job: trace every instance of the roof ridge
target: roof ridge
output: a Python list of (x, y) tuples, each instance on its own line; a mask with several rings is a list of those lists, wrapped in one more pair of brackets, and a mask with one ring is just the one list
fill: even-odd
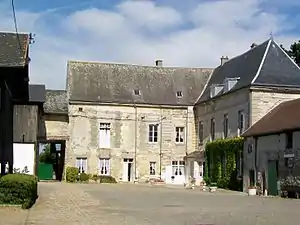
[(76, 63), (89, 64), (93, 64), (110, 65), (128, 66), (143, 67), (150, 68), (167, 69), (204, 69), (202, 70), (207, 69), (212, 70), (210, 69), (215, 69), (215, 67), (189, 67), (171, 66), (163, 66), (147, 65), (135, 64), (129, 63), (111, 62), (94, 61), (90, 61), (72, 60), (68, 60), (68, 64)]
[(260, 74), (262, 68), (265, 62), (266, 57), (268, 52), (269, 52), (269, 50), (271, 43), (274, 40), (270, 39), (268, 41), (268, 45), (267, 45), (263, 56), (261, 60), (261, 62), (258, 69), (256, 74), (253, 78), (251, 82), (251, 85), (256, 81)]

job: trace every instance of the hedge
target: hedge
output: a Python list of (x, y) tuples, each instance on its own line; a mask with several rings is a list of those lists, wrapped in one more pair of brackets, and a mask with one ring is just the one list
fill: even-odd
[(22, 205), (22, 208), (27, 209), (31, 207), (35, 202), (38, 196), (37, 191), (37, 184), (38, 180), (36, 176), (25, 174), (9, 174), (0, 178), (0, 204), (21, 205)]
[(67, 167), (66, 170), (66, 181), (72, 183), (76, 182), (78, 179), (79, 169), (76, 167)]
[(208, 185), (211, 183), (217, 183), (217, 186), (221, 188), (234, 190), (238, 191), (242, 191), (242, 181), (238, 179), (237, 175), (237, 171), (236, 164), (237, 163), (236, 159), (243, 151), (243, 147), (244, 139), (239, 137), (238, 138), (226, 139), (219, 139), (208, 143), (205, 147), (205, 180)]

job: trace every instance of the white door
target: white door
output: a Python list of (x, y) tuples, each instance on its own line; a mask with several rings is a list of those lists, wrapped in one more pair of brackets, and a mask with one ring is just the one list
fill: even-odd
[(185, 171), (185, 165), (184, 161), (172, 161), (172, 175), (174, 179), (173, 182), (175, 184), (184, 184), (185, 180), (184, 169)]
[(128, 162), (123, 162), (123, 174), (122, 181), (127, 182), (128, 182)]

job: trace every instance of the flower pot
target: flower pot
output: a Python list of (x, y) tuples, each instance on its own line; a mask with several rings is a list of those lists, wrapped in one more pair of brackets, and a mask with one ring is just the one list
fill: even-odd
[(258, 193), (257, 192), (256, 188), (249, 188), (248, 191), (248, 195), (250, 196), (254, 196)]
[(217, 188), (217, 186), (211, 186), (210, 188), (209, 186), (209, 191), (212, 192), (216, 192)]

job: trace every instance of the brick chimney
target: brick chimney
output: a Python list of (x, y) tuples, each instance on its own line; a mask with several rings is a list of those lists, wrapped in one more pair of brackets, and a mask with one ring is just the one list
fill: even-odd
[(224, 57), (223, 55), (221, 58), (221, 66), (225, 65), (223, 64), (225, 63), (229, 60), (228, 56)]
[(156, 59), (155, 64), (157, 67), (162, 67), (163, 65), (163, 60), (157, 60)]

